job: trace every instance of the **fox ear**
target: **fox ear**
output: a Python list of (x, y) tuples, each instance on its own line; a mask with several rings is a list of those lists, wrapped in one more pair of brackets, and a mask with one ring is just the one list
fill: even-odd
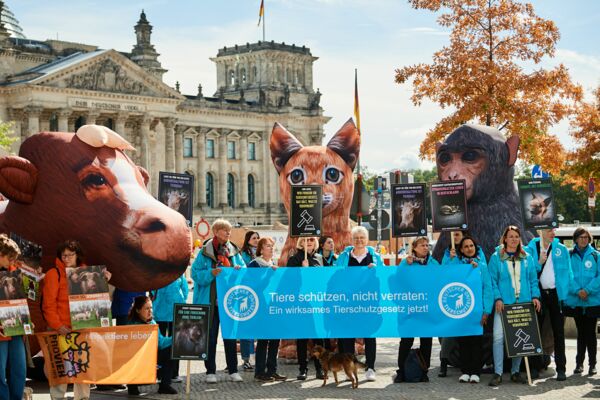
[(349, 119), (332, 138), (326, 146), (340, 156), (353, 171), (358, 160), (360, 149), (360, 135), (352, 119)]
[(270, 148), (272, 161), (278, 173), (283, 169), (287, 161), (304, 146), (289, 132), (280, 124), (276, 122), (274, 125), (270, 139)]
[(543, 200), (544, 203), (547, 208), (550, 204), (552, 200), (552, 198), (551, 197), (547, 197), (547, 198)]

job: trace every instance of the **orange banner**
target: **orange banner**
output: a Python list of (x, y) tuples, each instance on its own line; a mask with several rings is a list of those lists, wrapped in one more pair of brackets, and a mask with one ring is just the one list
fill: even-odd
[(42, 333), (36, 334), (45, 358), (45, 368), (51, 386), (68, 383), (125, 384), (152, 384), (156, 382), (156, 373), (158, 342), (158, 325), (128, 325), (103, 328), (83, 329), (64, 336), (53, 333)]

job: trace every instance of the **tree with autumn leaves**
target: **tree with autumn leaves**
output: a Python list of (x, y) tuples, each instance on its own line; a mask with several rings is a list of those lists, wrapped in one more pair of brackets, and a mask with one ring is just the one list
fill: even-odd
[(594, 102), (582, 102), (578, 108), (571, 122), (571, 135), (578, 147), (568, 154), (568, 159), (566, 173), (568, 180), (578, 186), (584, 187), (587, 183), (589, 177), (595, 177), (597, 185), (600, 175), (600, 87), (594, 91)]
[[(439, 25), (451, 29), (449, 45), (433, 54), (433, 64), (419, 64), (397, 69), (395, 79), (397, 83), (402, 84), (412, 79), (413, 87), (412, 101), (417, 106), (427, 97), (444, 108), (452, 108), (452, 113), (440, 121), (428, 133), (420, 148), (421, 158), (432, 158), (435, 153), (435, 144), (460, 125), (469, 122), (479, 123), (500, 128), (507, 136), (518, 135), (521, 141), (521, 156), (526, 162), (540, 164), (551, 173), (557, 173), (564, 167), (565, 152), (557, 137), (550, 132), (551, 127), (574, 113), (583, 95), (582, 88), (571, 81), (567, 68), (562, 64), (550, 70), (538, 67), (544, 57), (553, 57), (560, 35), (555, 24), (536, 15), (532, 6), (512, 0), (409, 0), (414, 8), (443, 12), (438, 19)], [(533, 65), (529, 69), (523, 65)]]

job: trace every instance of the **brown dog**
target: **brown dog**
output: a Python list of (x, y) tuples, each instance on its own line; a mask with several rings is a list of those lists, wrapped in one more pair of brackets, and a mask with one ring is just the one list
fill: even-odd
[(355, 389), (358, 387), (358, 379), (357, 370), (359, 366), (366, 369), (366, 365), (358, 361), (354, 354), (344, 353), (333, 353), (325, 349), (322, 346), (318, 345), (314, 347), (312, 354), (320, 361), (324, 374), (324, 379), (322, 387), (326, 385), (328, 377), (328, 372), (332, 370), (336, 384), (339, 385), (337, 373), (343, 370), (352, 383), (352, 388)]

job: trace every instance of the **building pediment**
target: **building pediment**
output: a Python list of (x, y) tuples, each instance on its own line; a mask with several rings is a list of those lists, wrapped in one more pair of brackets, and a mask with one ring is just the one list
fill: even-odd
[[(78, 62), (77, 58), (73, 59), (61, 66), (60, 62), (44, 74), (33, 79), (30, 83), (46, 86), (134, 95), (165, 98), (184, 99), (181, 94), (158, 79), (121, 54), (113, 50), (95, 52), (96, 56), (86, 57)], [(45, 71), (34, 71), (38, 74)]]

